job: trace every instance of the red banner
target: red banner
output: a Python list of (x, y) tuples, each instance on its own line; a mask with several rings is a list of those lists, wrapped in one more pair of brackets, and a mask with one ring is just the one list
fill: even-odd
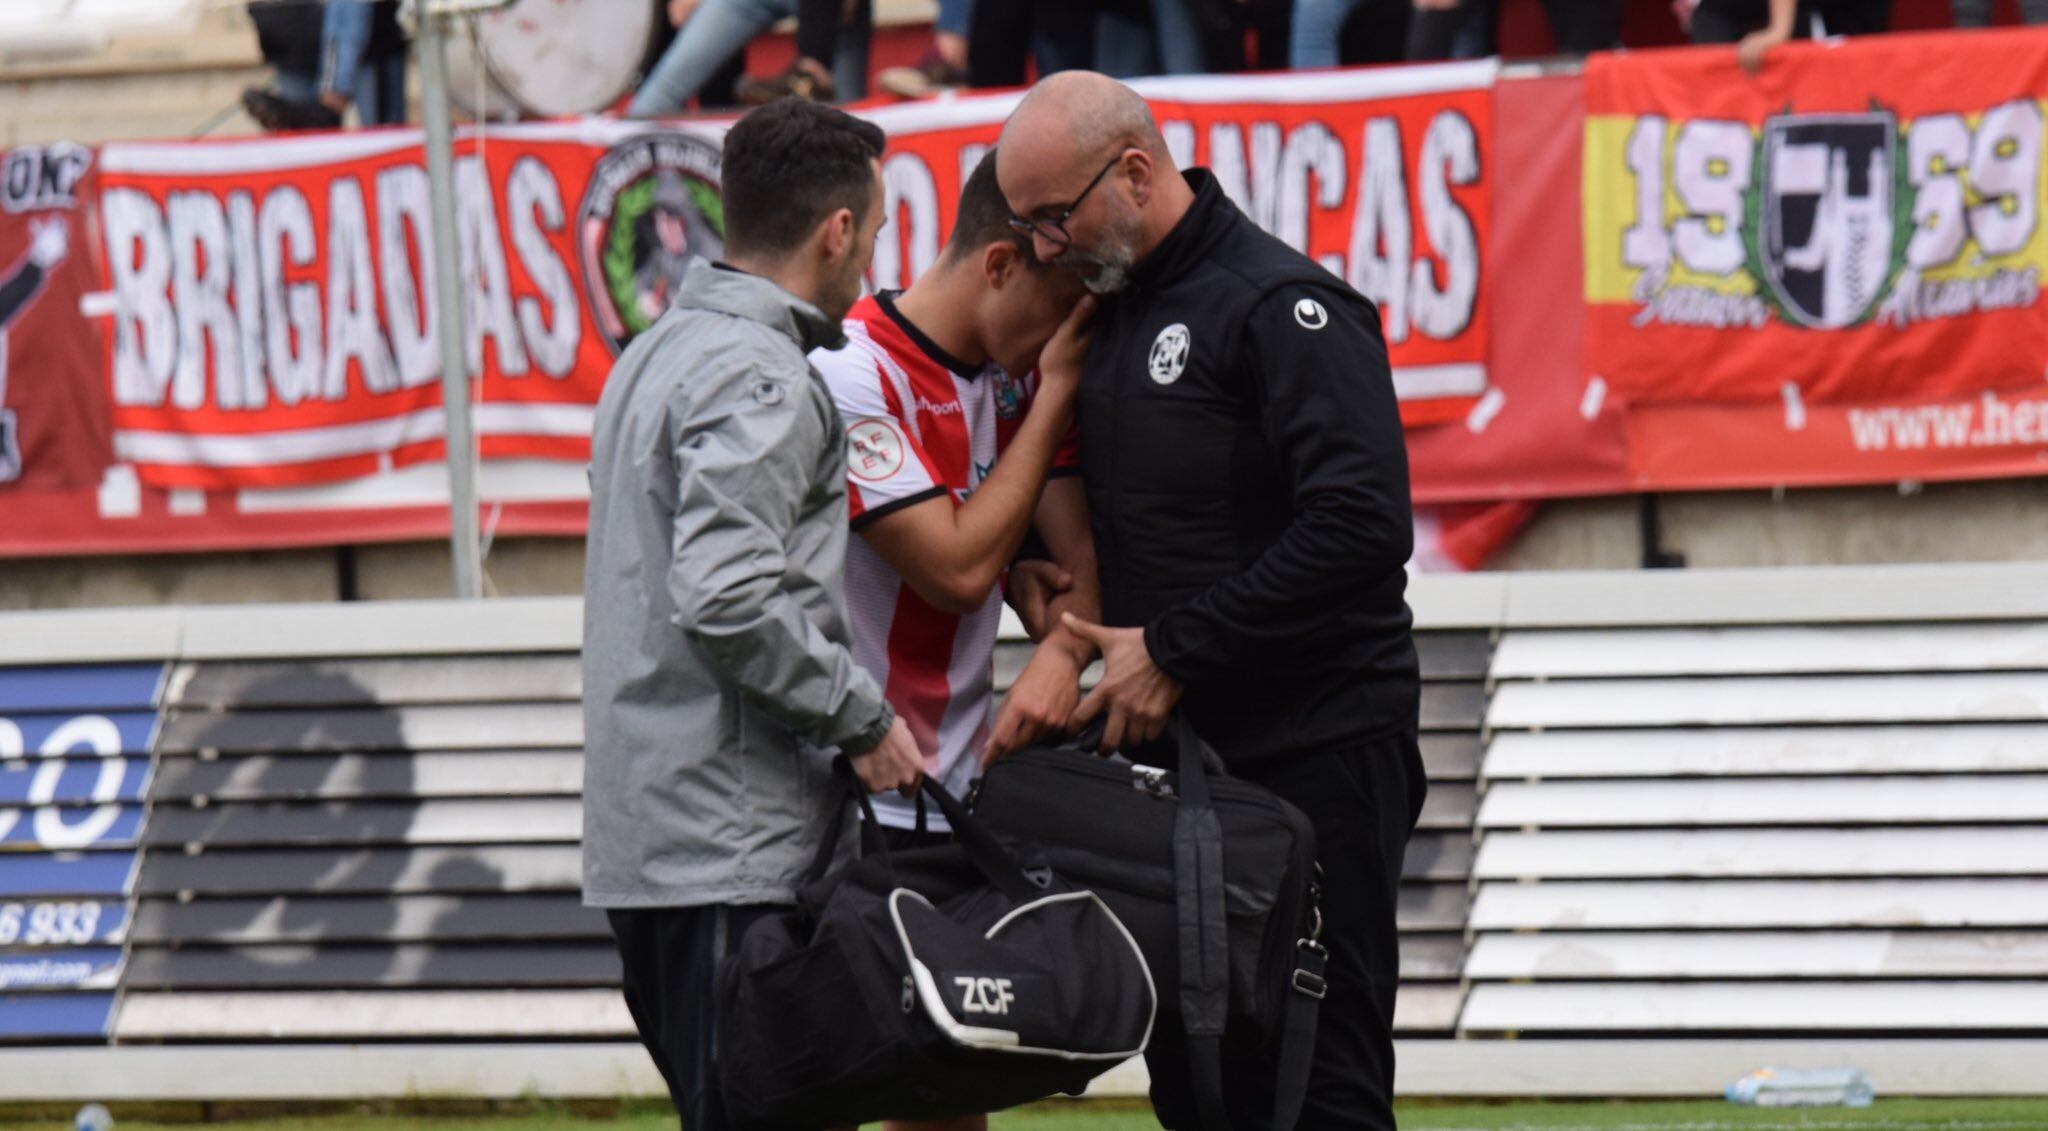
[(1782, 48), (1755, 82), (1742, 77), (1725, 49), (1632, 53), (1591, 59), (1586, 74), (1584, 241), (1587, 366), (1624, 405), (1633, 482), (1656, 488), (1792, 485), (2038, 474), (2048, 454), (2042, 367), (2048, 356), (2044, 154), (2048, 154), (2048, 31), (1882, 37)]
[[(63, 492), (0, 492), (7, 553), (248, 547), (428, 536), (445, 530), (440, 369), (426, 173), (416, 132), (376, 131), (279, 139), (105, 147), (95, 197), (93, 253), (71, 257), (98, 270), (97, 286), (74, 283), (37, 335), (98, 365), (64, 383), (98, 400), (98, 423), (73, 430), (97, 438)], [(1543, 489), (1488, 461), (1512, 426), (1485, 435), (1492, 383), (1494, 68), (1491, 63), (1305, 75), (1172, 80), (1143, 84), (1178, 160), (1212, 166), (1229, 194), (1256, 219), (1381, 304), (1404, 417), (1458, 475)], [(464, 328), (488, 525), (503, 533), (580, 533), (591, 409), (617, 350), (658, 314), (691, 256), (720, 254), (723, 224), (717, 189), (719, 122), (658, 126), (599, 121), (509, 127), (457, 140), (457, 197)], [(876, 254), (872, 284), (901, 287), (937, 258), (964, 174), (979, 159), (1017, 99), (1015, 94), (877, 108), (870, 114), (892, 137), (884, 164), (891, 223)], [(1431, 474), (1418, 462), (1418, 499), (1434, 499)], [(1520, 413), (1537, 404), (1527, 392), (1512, 399)]]
[[(1586, 75), (1497, 80), (1493, 63), (1141, 83), (1178, 161), (1209, 166), (1245, 212), (1379, 303), (1408, 434), (1415, 499), (1425, 506), (1667, 489), (2039, 474), (2048, 464), (2048, 314), (2044, 314), (2048, 32), (1893, 37), (1777, 51), (1758, 80), (1740, 75), (1728, 50), (1676, 50), (1594, 58)], [(446, 530), (439, 357), (426, 172), (417, 133), (377, 131), (268, 140), (18, 149), (0, 159), (0, 554), (242, 548), (436, 536)], [(594, 120), (508, 127), (458, 139), (457, 190), (464, 362), (472, 387), (486, 525), (503, 534), (580, 534), (591, 411), (617, 350), (662, 311), (687, 262), (722, 249), (716, 121), (658, 125)], [(870, 282), (901, 287), (938, 257), (961, 183), (1015, 105), (1015, 93), (868, 110), (892, 138), (883, 166), (890, 216)]]
[[(346, 480), (442, 456), (441, 371), (426, 170), (414, 135), (392, 131), (279, 142), (109, 147), (103, 152), (100, 206), (112, 303), (111, 361), (116, 453), (151, 487), (261, 488)], [(717, 232), (703, 217), (716, 218), (717, 136), (667, 131), (631, 134), (594, 124), (587, 128), (531, 127), (463, 146), (455, 165), (465, 355), (482, 458), (587, 459), (591, 412), (616, 348), (666, 303), (666, 289), (694, 249), (717, 254)], [(609, 150), (592, 134), (621, 134)]]
[(81, 297), (95, 288), (85, 207), (92, 163), (91, 150), (63, 143), (12, 150), (0, 157), (0, 492), (35, 492), (94, 487), (110, 460), (108, 410), (101, 357), (78, 312)]
[(1505, 81), (1496, 108), (1492, 166), (1516, 189), (1493, 194), (1492, 238), (1484, 250), (1484, 269), (1492, 299), (1488, 390), (1460, 420), (1407, 432), (1412, 488), (1418, 504), (1610, 494), (1628, 490), (1627, 453), (1621, 417), (1603, 382), (1585, 380), (1582, 362), (1584, 305), (1573, 299), (1582, 292), (1579, 181), (1582, 158), (1581, 134), (1557, 124), (1581, 120), (1584, 86), (1576, 75)]
[[(1178, 164), (1214, 170), (1225, 193), (1263, 227), (1327, 267), (1380, 305), (1404, 419), (1412, 425), (1462, 418), (1488, 389), (1489, 315), (1481, 253), (1491, 233), (1491, 196), (1483, 158), (1493, 143), (1492, 63), (1230, 79), (1210, 77), (1139, 82)], [(891, 136), (883, 170), (893, 211), (872, 273), (876, 287), (901, 286), (935, 260), (950, 222), (962, 180), (995, 140), (1017, 97), (1012, 95), (878, 109), (870, 114)]]

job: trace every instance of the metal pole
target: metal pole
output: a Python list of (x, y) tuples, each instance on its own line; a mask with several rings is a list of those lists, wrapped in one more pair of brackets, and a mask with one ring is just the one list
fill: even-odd
[(421, 80), (433, 239), (433, 268), (438, 319), (450, 497), (451, 546), (455, 597), (472, 600), (482, 594), (475, 456), (462, 313), (465, 288), (460, 278), (445, 45), (448, 16), (422, 3), (416, 44)]

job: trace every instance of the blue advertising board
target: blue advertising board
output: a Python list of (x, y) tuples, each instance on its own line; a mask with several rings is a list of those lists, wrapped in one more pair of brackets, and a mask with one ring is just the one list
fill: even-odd
[(123, 968), (122, 946), (132, 917), (138, 854), (152, 772), (151, 751), (159, 720), (156, 708), (165, 670), (162, 664), (109, 664), (0, 669), (0, 1041), (105, 1039), (110, 1030), (112, 1008)]

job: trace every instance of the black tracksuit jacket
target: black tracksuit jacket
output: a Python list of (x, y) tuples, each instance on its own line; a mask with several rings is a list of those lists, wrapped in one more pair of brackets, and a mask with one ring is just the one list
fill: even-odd
[(1197, 199), (1180, 223), (1132, 272), (1130, 283), (1106, 308), (1086, 359), (1078, 409), (1083, 472), (1097, 549), (1107, 624), (1142, 627), (1153, 662), (1186, 686), (1181, 709), (1228, 762), (1325, 750), (1416, 727), (1419, 677), (1404, 586), (1413, 537), (1405, 446), (1377, 309), (1339, 278), (1254, 225), (1222, 192), (1208, 171), (1186, 172)]

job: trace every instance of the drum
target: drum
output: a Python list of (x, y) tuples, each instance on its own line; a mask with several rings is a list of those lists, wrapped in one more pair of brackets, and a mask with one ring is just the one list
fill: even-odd
[(515, 0), (506, 7), (475, 17), (473, 34), (466, 22), (457, 24), (449, 42), (450, 96), (460, 108), (475, 118), (554, 117), (593, 113), (609, 107), (633, 90), (667, 26), (664, 5), (657, 0)]

